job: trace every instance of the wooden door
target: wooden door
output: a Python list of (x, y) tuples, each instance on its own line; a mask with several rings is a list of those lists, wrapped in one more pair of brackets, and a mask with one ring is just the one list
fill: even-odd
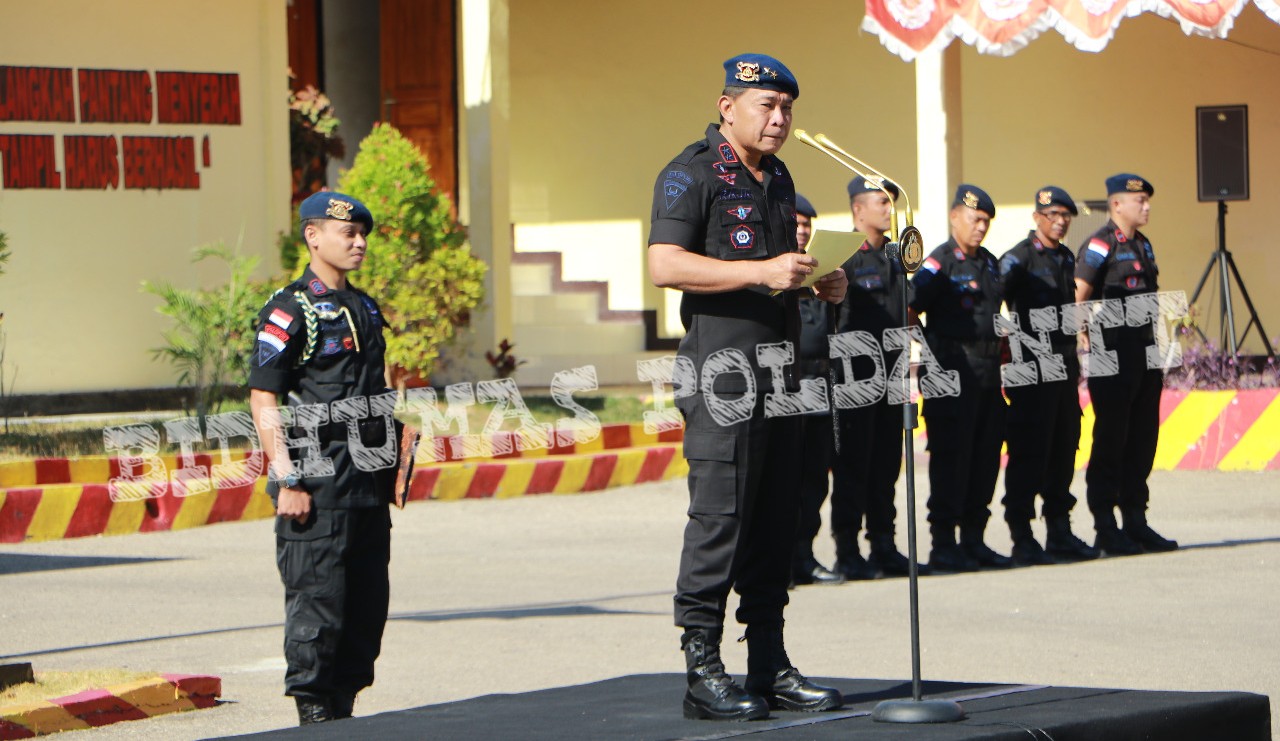
[(380, 0), (381, 75), (383, 96), (382, 119), (390, 123), (418, 145), (426, 155), (439, 191), (448, 195), (456, 208), (456, 104), (455, 19), (454, 0)]

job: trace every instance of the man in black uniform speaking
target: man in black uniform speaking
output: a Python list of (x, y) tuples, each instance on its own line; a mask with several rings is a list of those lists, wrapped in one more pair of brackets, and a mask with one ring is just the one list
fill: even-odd
[[(1036, 229), (999, 259), (1005, 300), (1011, 310), (1017, 314), (1022, 332), (1036, 335), (1030, 316), (1031, 310), (1053, 308), (1055, 323), (1048, 335), (1052, 352), (1062, 357), (1066, 378), (1051, 380), (1040, 377), (1028, 385), (1008, 385), (1005, 391), (1009, 401), (1007, 432), (1008, 460), (1005, 473), (1005, 515), (1013, 540), (1013, 561), (1020, 565), (1052, 564), (1056, 556), (1070, 561), (1096, 558), (1099, 554), (1071, 532), (1070, 512), (1076, 501), (1070, 492), (1080, 434), (1079, 366), (1075, 338), (1062, 332), (1056, 320), (1061, 307), (1074, 301), (1075, 260), (1070, 250), (1062, 242), (1078, 209), (1067, 192), (1055, 186), (1046, 186), (1036, 192), (1034, 217)], [(1048, 532), (1044, 548), (1034, 538), (1031, 527), (1037, 493), (1043, 497), (1043, 510)]]
[[(963, 184), (957, 189), (950, 214), (951, 238), (932, 252), (915, 276), (909, 308), (911, 319), (923, 313), (926, 318), (925, 339), (943, 369), (959, 372), (960, 396), (924, 399), (923, 410), (928, 435), (930, 496), (927, 502), (932, 542), (929, 567), (935, 572), (973, 571), (980, 567), (1008, 567), (1011, 559), (988, 548), (983, 539), (1000, 464), (1000, 449), (1003, 440), (1006, 408), (1000, 385), (1001, 345), (995, 334), (994, 317), (1001, 309), (1002, 292), (997, 258), (981, 245), (996, 210), (988, 193), (973, 185)], [(956, 542), (956, 528), (960, 529), (960, 544)]]
[[(1147, 479), (1153, 466), (1159, 431), (1159, 406), (1163, 383), (1163, 371), (1146, 367), (1145, 348), (1155, 340), (1150, 324), (1135, 327), (1123, 326), (1101, 329), (1106, 350), (1116, 352), (1119, 367), (1115, 375), (1089, 375), (1088, 385), (1095, 415), (1092, 450), (1086, 472), (1087, 500), (1098, 532), (1095, 547), (1109, 555), (1131, 555), (1147, 551), (1172, 551), (1178, 547), (1176, 541), (1166, 539), (1149, 526), (1146, 516), (1149, 494)], [(1148, 224), (1153, 186), (1139, 175), (1119, 174), (1106, 179), (1110, 220), (1080, 248), (1075, 272), (1076, 300), (1119, 299), (1156, 292), (1158, 270), (1150, 241), (1137, 229)], [(1118, 504), (1123, 517), (1123, 531), (1118, 528), (1114, 512)]]
[[(814, 685), (789, 664), (782, 633), (799, 499), (801, 416), (764, 416), (765, 394), (798, 390), (795, 361), (785, 367), (785, 389), (772, 388), (771, 373), (756, 363), (758, 344), (789, 341), (797, 354), (799, 334), (798, 289), (809, 274), (831, 270), (814, 286), (819, 299), (841, 301), (848, 283), (837, 266), (817, 266), (815, 259), (796, 250), (795, 187), (784, 164), (774, 156), (790, 133), (792, 104), (799, 91), (794, 75), (775, 58), (748, 53), (725, 61), (725, 88), (718, 101), (721, 123), (709, 125), (704, 138), (688, 147), (661, 170), (656, 180), (648, 254), (649, 276), (657, 286), (682, 290), (681, 317), (687, 332), (677, 354), (693, 366), (696, 389), (677, 388), (677, 404), (685, 418), (684, 453), (689, 465), (690, 503), (675, 597), (675, 624), (682, 627), (688, 684), (683, 707), (686, 717), (731, 720), (763, 719), (771, 706), (795, 710), (827, 710), (843, 703), (839, 691)], [(748, 672), (745, 692), (726, 674), (719, 650), (730, 589), (739, 592), (738, 621), (747, 625)], [(746, 419), (723, 424), (712, 406), (745, 402), (752, 404)], [(737, 352), (751, 361), (741, 372), (718, 372)]]
[[(277, 293), (260, 312), (256, 350), (249, 377), (251, 409), (271, 468), (268, 490), (276, 504), (277, 563), (285, 589), (286, 694), (295, 698), (301, 725), (351, 716), (355, 694), (372, 683), (388, 608), (390, 537), (389, 502), (394, 481), (395, 438), (386, 390), (382, 320), (376, 302), (347, 282), (347, 274), (362, 265), (374, 219), (360, 201), (339, 193), (320, 191), (300, 204), (301, 230), (310, 254), (310, 265), (300, 278)], [(277, 406), (288, 399), (287, 413)]]

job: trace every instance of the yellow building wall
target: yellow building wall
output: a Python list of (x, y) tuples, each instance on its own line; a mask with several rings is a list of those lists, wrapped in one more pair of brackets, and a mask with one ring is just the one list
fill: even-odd
[[(1031, 226), (1031, 200), (1036, 189), (1049, 182), (1065, 188), (1078, 200), (1105, 199), (1104, 178), (1118, 172), (1135, 172), (1150, 180), (1155, 188), (1150, 225), (1144, 229), (1156, 248), (1162, 290), (1184, 290), (1190, 298), (1216, 244), (1216, 204), (1197, 201), (1196, 106), (1248, 104), (1251, 200), (1228, 203), (1227, 241), (1272, 341), (1280, 334), (1280, 297), (1269, 285), (1280, 273), (1280, 252), (1273, 248), (1275, 215), (1280, 208), (1280, 181), (1274, 176), (1280, 163), (1280, 28), (1250, 3), (1225, 41), (1184, 35), (1176, 23), (1148, 13), (1122, 22), (1111, 44), (1100, 54), (1081, 53), (1068, 45), (1051, 30), (1011, 58), (985, 57), (966, 47), (962, 57), (964, 177), (988, 190), (1000, 209), (987, 245), (999, 253), (1024, 237)], [(1217, 342), (1218, 293), (1211, 282), (1200, 301), (1201, 327)], [(1238, 333), (1249, 319), (1236, 291)], [(1262, 352), (1256, 328), (1244, 348), (1250, 352)], [(1088, 235), (1069, 233), (1068, 241), (1075, 249)]]
[[(666, 308), (665, 330), (678, 330), (673, 293), (650, 287), (642, 263), (654, 177), (663, 164), (714, 121), (724, 58), (746, 51), (770, 52), (797, 74), (801, 88), (793, 125), (826, 135), (916, 191), (915, 66), (902, 62), (861, 31), (862, 4), (827, 0), (795, 4), (792, 17), (770, 22), (768, 32), (746, 33), (741, 26), (717, 27), (717, 5), (666, 0), (630, 5), (574, 0), (524, 0), (511, 6), (511, 208), (519, 251), (522, 231), (537, 234), (532, 250), (566, 244), (566, 273), (635, 286), (646, 306)], [(1272, 177), (1280, 150), (1280, 28), (1250, 5), (1226, 41), (1186, 37), (1175, 23), (1148, 14), (1123, 21), (1111, 45), (1101, 54), (1080, 53), (1051, 30), (1011, 58), (985, 57), (966, 47), (961, 54), (961, 178), (987, 188), (1000, 208), (987, 246), (1000, 254), (1030, 229), (1031, 195), (1049, 181), (1066, 188), (1079, 200), (1104, 198), (1103, 178), (1120, 170), (1136, 171), (1153, 181), (1157, 191), (1149, 233), (1158, 252), (1163, 288), (1192, 291), (1214, 245), (1216, 205), (1196, 202), (1195, 106), (1248, 103), (1253, 199), (1230, 204), (1227, 239), (1273, 337), (1280, 331), (1280, 297), (1266, 290), (1266, 277), (1280, 274), (1280, 253), (1266, 246), (1268, 219), (1280, 197), (1280, 183)], [(800, 191), (816, 205), (819, 228), (849, 228), (844, 186), (851, 174), (793, 139), (782, 152)], [(626, 222), (639, 222), (640, 240), (619, 239)], [(926, 244), (937, 245), (947, 234), (925, 234)], [(1086, 235), (1071, 234), (1073, 248)]]
[[(242, 251), (263, 256), (261, 275), (277, 271), (275, 234), (289, 226), (289, 196), (285, 0), (224, 0), (220, 2), (129, 0), (42, 0), (38, 2), (0, 1), (0, 66), (138, 70), (159, 71), (238, 73), (241, 121), (239, 125), (182, 124), (66, 123), (0, 121), (0, 134), (56, 134), (61, 162), (62, 135), (195, 136), (199, 190), (45, 190), (0, 188), (0, 230), (7, 233), (12, 257), (0, 282), (0, 306), (8, 339), (6, 365), (17, 370), (16, 394), (175, 386), (175, 371), (150, 355), (172, 322), (156, 313), (157, 299), (139, 291), (143, 279), (193, 287), (224, 282), (225, 271), (211, 261), (196, 267), (190, 262), (192, 247), (218, 241), (234, 246), (243, 236)], [(202, 167), (200, 153), (205, 135), (209, 136), (210, 166)]]

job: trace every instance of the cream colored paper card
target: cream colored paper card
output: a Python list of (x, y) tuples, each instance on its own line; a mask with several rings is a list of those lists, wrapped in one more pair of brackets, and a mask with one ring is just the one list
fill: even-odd
[(837, 269), (855, 253), (866, 240), (866, 234), (857, 232), (843, 232), (815, 230), (805, 251), (819, 262), (813, 274), (807, 276), (802, 286), (810, 287), (819, 279)]

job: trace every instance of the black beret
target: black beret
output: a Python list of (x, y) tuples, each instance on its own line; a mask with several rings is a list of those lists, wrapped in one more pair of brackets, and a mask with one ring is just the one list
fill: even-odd
[(1078, 210), (1074, 201), (1065, 190), (1056, 186), (1047, 185), (1037, 191), (1035, 202), (1035, 207), (1038, 212), (1052, 205), (1058, 205), (1064, 207), (1074, 216), (1078, 215)]
[(795, 210), (797, 214), (802, 214), (812, 218), (817, 216), (816, 211), (810, 202), (803, 195), (796, 193)]
[(359, 222), (365, 225), (367, 232), (371, 232), (374, 224), (371, 213), (365, 205), (357, 199), (347, 195), (331, 191), (320, 191), (306, 198), (299, 206), (299, 218), (302, 223), (312, 219), (328, 219)]
[(881, 192), (881, 186), (890, 193), (892, 198), (895, 202), (901, 191), (896, 184), (886, 178), (874, 177), (868, 179), (858, 175), (847, 184), (847, 191), (850, 198), (865, 192)]
[(1119, 193), (1132, 192), (1144, 192), (1149, 196), (1154, 196), (1154, 187), (1142, 177), (1129, 173), (1120, 173), (1107, 178), (1105, 182), (1108, 196)]
[(722, 64), (726, 72), (725, 87), (750, 87), (773, 90), (788, 93), (795, 99), (799, 96), (798, 82), (792, 73), (778, 59), (762, 54), (741, 54), (727, 60)]
[(994, 218), (996, 211), (994, 203), (988, 194), (979, 187), (969, 184), (961, 184), (957, 190), (951, 207), (963, 206), (987, 213), (989, 217)]

